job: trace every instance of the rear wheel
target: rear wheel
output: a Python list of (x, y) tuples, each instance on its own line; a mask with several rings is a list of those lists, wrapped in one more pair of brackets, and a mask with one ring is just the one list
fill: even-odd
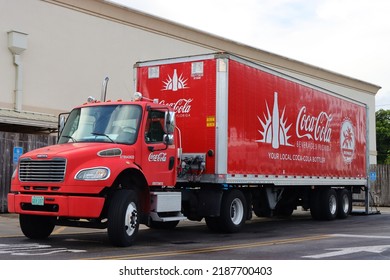
[(325, 220), (332, 220), (336, 218), (337, 217), (338, 209), (338, 203), (337, 194), (335, 190), (331, 188), (326, 188), (328, 189), (325, 189), (321, 192), (320, 203), (321, 218)]
[(221, 204), (221, 208), (219, 220), (219, 224), (221, 228), (224, 232), (232, 233), (240, 231), (244, 224), (247, 216), (247, 210), (246, 201), (245, 197), (241, 191), (237, 190), (233, 190), (226, 192), (223, 196)]
[(350, 191), (349, 191), (345, 189), (340, 189), (342, 190), (338, 190), (337, 194), (338, 204), (338, 213), (337, 217), (341, 219), (345, 219), (351, 213), (352, 209), (352, 199)]
[(25, 236), (31, 239), (43, 239), (49, 237), (52, 232), (55, 226), (56, 217), (42, 216), (33, 215), (19, 214), (19, 220), (20, 226), (22, 231)]
[(123, 247), (132, 245), (137, 235), (139, 227), (139, 215), (138, 217), (139, 208), (138, 199), (135, 191), (131, 190), (127, 190), (123, 189), (118, 191), (113, 195), (108, 212), (108, 235), (111, 242), (114, 245)]
[(321, 194), (319, 190), (317, 189), (313, 190), (312, 190), (310, 194), (310, 211), (312, 218), (316, 220), (320, 220), (321, 216), (320, 209), (320, 196)]

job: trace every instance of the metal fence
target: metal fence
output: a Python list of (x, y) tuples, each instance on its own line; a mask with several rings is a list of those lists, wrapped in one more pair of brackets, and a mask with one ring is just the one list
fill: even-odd
[(56, 136), (49, 135), (45, 134), (29, 134), (8, 132), (4, 132), (0, 131), (0, 213), (7, 211), (7, 195), (9, 191), (11, 178), (13, 172), (16, 167), (18, 159), (21, 154), (31, 150), (56, 143)]
[(375, 180), (371, 180), (370, 183), (371, 202), (370, 203), (376, 206), (381, 206), (390, 207), (390, 165), (372, 165), (370, 168), (371, 172), (375, 172), (376, 176)]

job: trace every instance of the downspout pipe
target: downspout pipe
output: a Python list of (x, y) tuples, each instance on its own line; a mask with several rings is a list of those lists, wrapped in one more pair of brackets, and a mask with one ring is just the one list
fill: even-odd
[(14, 101), (15, 99), (14, 107), (15, 111), (22, 111), (23, 87), (23, 63), (21, 55), (27, 48), (27, 38), (28, 34), (21, 32), (12, 30), (8, 32), (8, 47), (13, 55), (13, 62), (16, 67), (15, 86), (14, 94), (15, 96)]
[(20, 55), (16, 54), (14, 54), (14, 64), (16, 67), (15, 87), (14, 94), (15, 92), (15, 102), (14, 107), (15, 111), (22, 111), (22, 107), (23, 89), (23, 65), (22, 60)]

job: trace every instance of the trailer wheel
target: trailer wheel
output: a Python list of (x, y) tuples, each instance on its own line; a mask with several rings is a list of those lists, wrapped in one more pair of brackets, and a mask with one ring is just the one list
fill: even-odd
[(241, 191), (237, 190), (232, 190), (225, 193), (222, 198), (220, 215), (219, 222), (222, 231), (226, 232), (231, 233), (239, 232), (243, 226), (245, 222), (247, 215), (247, 210), (246, 201), (245, 197)]
[(341, 219), (345, 219), (351, 213), (352, 209), (352, 200), (350, 191), (349, 191), (345, 189), (342, 189), (337, 192), (338, 206), (338, 213), (337, 217)]
[(332, 220), (336, 218), (338, 213), (338, 203), (337, 194), (335, 190), (331, 188), (327, 188), (320, 192), (320, 206), (321, 218), (325, 220)]
[(320, 220), (321, 219), (320, 198), (320, 191), (316, 189), (314, 190), (312, 190), (310, 194), (310, 211), (312, 218), (316, 220)]
[(22, 231), (25, 236), (31, 239), (44, 239), (48, 237), (52, 232), (55, 226), (55, 222), (56, 218), (55, 217), (43, 216), (20, 214), (19, 219), (20, 226)]
[(137, 235), (139, 227), (139, 223), (138, 208), (139, 208), (138, 199), (135, 191), (131, 190), (127, 190), (123, 189), (116, 192), (113, 196), (109, 207), (108, 214), (108, 235), (110, 242), (114, 245), (124, 247), (132, 245)]
[(257, 201), (253, 203), (253, 211), (257, 217), (267, 217), (269, 218), (273, 216), (273, 211), (267, 207), (267, 208), (263, 206), (264, 207), (259, 206), (259, 205)]

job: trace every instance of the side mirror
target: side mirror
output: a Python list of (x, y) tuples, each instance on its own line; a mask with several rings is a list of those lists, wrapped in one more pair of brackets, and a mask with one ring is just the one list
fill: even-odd
[(174, 133), (175, 125), (175, 112), (166, 111), (165, 113), (165, 117), (164, 128), (165, 133), (169, 134), (173, 134)]
[(58, 120), (58, 139), (61, 133), (64, 128), (66, 121), (69, 115), (69, 113), (61, 113), (60, 115), (59, 113)]
[(164, 144), (166, 144), (168, 146), (173, 144), (174, 142), (174, 138), (173, 134), (164, 134), (163, 139)]

